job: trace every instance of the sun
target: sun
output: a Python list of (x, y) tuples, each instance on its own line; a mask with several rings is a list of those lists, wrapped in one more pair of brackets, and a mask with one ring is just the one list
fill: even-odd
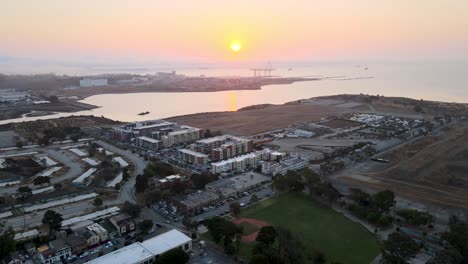
[(232, 42), (230, 46), (230, 47), (232, 51), (236, 52), (240, 51), (241, 47), (241, 44), (238, 42)]

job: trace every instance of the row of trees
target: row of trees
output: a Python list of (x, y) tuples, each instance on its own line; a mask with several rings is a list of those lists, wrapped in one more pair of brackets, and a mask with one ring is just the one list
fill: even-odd
[(324, 253), (318, 251), (312, 252), (307, 252), (301, 239), (296, 236), (287, 229), (282, 227), (265, 226), (260, 229), (256, 239), (256, 243), (252, 252), (253, 254), (249, 264), (303, 264), (307, 263), (322, 264), (326, 263), (326, 257)]
[(148, 187), (148, 182), (149, 178), (154, 177), (164, 178), (164, 177), (175, 174), (174, 173), (174, 171), (171, 165), (159, 161), (155, 161), (147, 165), (148, 166), (144, 169), (143, 174), (137, 175), (136, 180), (135, 187), (135, 191), (138, 193), (143, 193)]
[(321, 179), (319, 175), (309, 168), (306, 168), (300, 171), (289, 171), (284, 175), (279, 175), (275, 176), (272, 187), (281, 192), (301, 192), (308, 188), (309, 194), (311, 196), (317, 197), (321, 198), (326, 199), (331, 203), (335, 201), (342, 196), (330, 183)]
[(386, 227), (393, 223), (393, 218), (390, 214), (391, 208), (396, 204), (395, 197), (394, 193), (389, 190), (379, 192), (372, 195), (361, 190), (356, 188), (351, 188), (350, 190), (351, 194), (347, 197), (354, 202), (347, 206), (347, 209), (360, 218), (368, 221), (376, 225), (382, 227)]
[(432, 259), (431, 264), (448, 263), (463, 264), (468, 263), (468, 222), (462, 220), (455, 216), (452, 216), (449, 221), (449, 230), (443, 234), (442, 238), (445, 243), (443, 243), (444, 247), (443, 251), (439, 251), (437, 255)]
[(208, 229), (213, 240), (217, 243), (222, 245), (224, 249), (226, 254), (232, 255), (238, 253), (240, 246), (240, 240), (243, 232), (242, 227), (238, 226), (232, 222), (229, 221), (223, 218), (218, 217), (214, 217), (203, 222)]

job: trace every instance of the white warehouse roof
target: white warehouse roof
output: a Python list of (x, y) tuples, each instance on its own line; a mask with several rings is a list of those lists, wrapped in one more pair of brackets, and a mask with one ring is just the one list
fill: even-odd
[(144, 241), (141, 244), (156, 256), (164, 253), (170, 250), (178, 247), (187, 243), (191, 241), (191, 238), (177, 230), (173, 229), (173, 230), (167, 232), (160, 235)]
[(149, 251), (143, 247), (142, 247), (140, 243), (136, 243), (129, 245), (95, 259), (85, 263), (96, 264), (124, 264), (141, 263), (152, 258), (153, 254)]
[(90, 261), (86, 263), (95, 264), (123, 264), (142, 263), (147, 260), (151, 259), (156, 256), (183, 245), (192, 241), (189, 237), (179, 231), (174, 229), (160, 235), (147, 240), (141, 243), (138, 242), (122, 248)]

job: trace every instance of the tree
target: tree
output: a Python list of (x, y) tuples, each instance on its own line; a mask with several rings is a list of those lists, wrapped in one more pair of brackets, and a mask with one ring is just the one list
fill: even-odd
[(445, 240), (454, 248), (460, 253), (463, 259), (463, 263), (468, 263), (468, 223), (464, 221), (461, 221), (458, 217), (452, 216), (449, 222), (449, 231), (442, 235), (444, 240)]
[(147, 233), (152, 229), (154, 224), (152, 220), (148, 219), (144, 220), (139, 224), (139, 226), (140, 230), (145, 233)]
[(57, 183), (53, 185), (54, 189), (58, 191), (59, 190), (61, 190), (63, 186), (62, 185), (61, 183)]
[(274, 178), (273, 183), (273, 187), (279, 191), (282, 192), (301, 192), (305, 187), (303, 183), (302, 182), (302, 178), (301, 174), (296, 171), (289, 171), (283, 176), (279, 175)]
[(232, 202), (229, 207), (232, 214), (236, 217), (240, 214), (241, 207), (239, 203), (237, 202)]
[(53, 95), (49, 97), (48, 100), (49, 101), (52, 103), (58, 103), (59, 101), (58, 97), (54, 95)]
[(5, 230), (0, 230), (0, 259), (8, 255), (16, 250), (16, 243), (14, 239), (15, 234), (12, 228), (10, 227), (9, 229)]
[(44, 176), (39, 176), (35, 178), (33, 182), (35, 186), (36, 185), (41, 185), (50, 183), (50, 177)]
[(185, 216), (184, 217), (182, 220), (182, 223), (187, 229), (192, 230), (197, 228), (199, 224), (198, 223), (197, 221), (192, 221), (189, 217)]
[(179, 248), (178, 248), (167, 251), (156, 259), (154, 263), (157, 264), (184, 264), (188, 262), (189, 261), (189, 257), (187, 253), (183, 250)]
[(179, 181), (175, 181), (171, 187), (171, 189), (172, 193), (176, 194), (180, 194), (184, 192), (187, 188), (188, 187), (186, 183), (187, 182)]
[(139, 216), (141, 211), (141, 207), (139, 205), (135, 204), (133, 204), (127, 201), (127, 202), (124, 203), (122, 210), (124, 212), (135, 218)]
[(257, 195), (255, 194), (253, 194), (250, 199), (251, 204), (252, 203), (256, 203), (255, 202), (259, 201), (259, 199)]
[(272, 226), (265, 226), (260, 229), (258, 234), (256, 238), (256, 241), (266, 243), (264, 244), (270, 245), (274, 243), (277, 235), (276, 229)]
[(215, 217), (204, 221), (204, 223), (207, 227), (214, 241), (217, 243), (223, 242), (223, 246), (226, 254), (234, 254), (238, 252), (240, 245), (240, 241), (242, 233), (242, 228), (231, 222), (219, 217)]
[(277, 228), (278, 238), (278, 257), (279, 263), (288, 264), (305, 264), (306, 262), (305, 247), (302, 242), (287, 229), (280, 227)]
[(207, 183), (209, 183), (218, 179), (219, 178), (215, 175), (210, 173), (203, 173), (199, 174), (194, 174), (191, 176), (191, 180), (196, 189), (203, 189)]
[(42, 221), (42, 223), (49, 226), (49, 229), (50, 231), (55, 230), (60, 230), (62, 223), (63, 219), (61, 214), (57, 213), (56, 212), (52, 210), (48, 210), (44, 215)]
[(146, 176), (142, 175), (137, 175), (135, 185), (135, 191), (138, 193), (143, 193), (146, 189), (148, 186), (148, 178)]
[(426, 212), (422, 212), (417, 210), (411, 209), (401, 209), (396, 212), (397, 215), (405, 219), (409, 224), (418, 226), (422, 225), (426, 225), (432, 222), (433, 217), (430, 213)]
[(315, 253), (314, 251), (313, 259), (313, 263), (316, 264), (324, 264), (328, 261), (326, 261), (326, 256), (323, 252), (317, 251)]
[(101, 198), (97, 197), (96, 197), (93, 202), (93, 205), (96, 207), (98, 207), (102, 206), (103, 202), (103, 200)]
[(462, 263), (463, 259), (463, 257), (459, 251), (454, 247), (452, 246), (448, 246), (448, 247), (441, 250), (427, 263), (432, 264), (445, 264)]
[(418, 253), (420, 249), (417, 243), (412, 239), (408, 236), (395, 232), (389, 235), (388, 239), (383, 242), (382, 257), (382, 262), (392, 264), (405, 264)]
[(375, 209), (381, 213), (387, 213), (391, 210), (389, 209), (394, 206), (396, 202), (395, 201), (395, 195), (392, 191), (388, 190), (386, 190), (377, 193), (373, 195), (372, 200), (373, 204), (377, 208)]
[(369, 206), (371, 202), (372, 196), (369, 194), (359, 189), (355, 188), (350, 188), (350, 190), (351, 194), (350, 194), (349, 198), (354, 201), (359, 205), (364, 206)]
[(22, 201), (29, 199), (32, 195), (32, 191), (30, 187), (26, 186), (22, 186), (17, 189), (17, 193), (19, 197), (19, 199), (24, 200)]
[(23, 148), (24, 145), (22, 141), (17, 141), (16, 143), (16, 147), (19, 149)]

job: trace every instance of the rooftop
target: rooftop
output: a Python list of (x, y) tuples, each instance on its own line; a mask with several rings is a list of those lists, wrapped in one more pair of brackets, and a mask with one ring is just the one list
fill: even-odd
[(152, 258), (153, 254), (139, 243), (136, 243), (129, 245), (95, 259), (86, 263), (95, 264), (122, 264), (139, 263), (142, 261)]
[(189, 237), (182, 233), (174, 229), (160, 235), (147, 240), (141, 243), (138, 242), (122, 248), (90, 261), (86, 263), (95, 264), (118, 264), (141, 263), (154, 257), (154, 256), (162, 254), (168, 251), (191, 241)]
[(198, 157), (207, 158), (208, 156), (208, 155), (198, 152), (187, 149), (179, 149), (180, 152)]
[(142, 130), (147, 129), (160, 127), (165, 126), (171, 125), (175, 124), (170, 122), (164, 121), (162, 121), (162, 122), (154, 124), (148, 125), (138, 126), (132, 129), (137, 130)]
[(181, 232), (177, 230), (173, 229), (173, 230), (167, 232), (160, 235), (144, 241), (140, 244), (143, 246), (155, 255), (159, 255), (164, 253), (179, 246), (187, 243), (191, 241), (191, 238)]
[(148, 137), (144, 136), (143, 136), (139, 137), (138, 138), (138, 139), (152, 143), (157, 143), (161, 141)]
[(180, 203), (183, 204), (189, 208), (196, 207), (200, 205), (201, 204), (208, 203), (215, 200), (219, 198), (219, 195), (212, 192), (197, 192), (195, 193), (187, 196), (182, 200), (180, 200)]
[(258, 184), (264, 182), (271, 180), (269, 177), (253, 172), (249, 172), (229, 178), (219, 180), (206, 184), (207, 189), (217, 190), (221, 190), (227, 188), (233, 188), (239, 190), (247, 188)]

